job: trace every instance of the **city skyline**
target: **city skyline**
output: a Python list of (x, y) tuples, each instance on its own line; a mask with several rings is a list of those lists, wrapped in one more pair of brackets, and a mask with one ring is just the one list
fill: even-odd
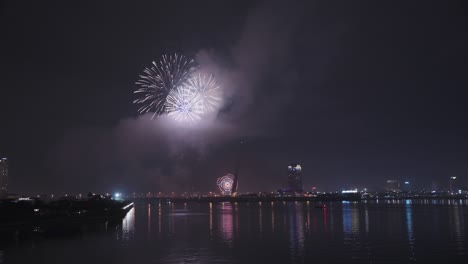
[[(118, 190), (125, 192), (210, 190), (218, 177), (236, 171), (239, 140), (246, 139), (239, 170), (240, 193), (285, 188), (285, 165), (296, 162), (307, 168), (302, 179), (305, 191), (315, 186), (325, 190), (336, 190), (353, 186), (381, 188), (389, 178), (412, 182), (415, 188), (449, 187), (448, 177), (457, 176), (461, 185), (465, 185), (468, 174), (467, 158), (468, 138), (466, 92), (468, 78), (465, 73), (468, 41), (465, 31), (464, 2), (384, 3), (343, 1), (338, 4), (307, 2), (219, 1), (186, 2), (183, 9), (174, 2), (145, 1), (131, 7), (121, 3), (81, 3), (72, 8), (64, 3), (9, 2), (3, 4), (0, 27), (6, 40), (0, 43), (2, 53), (0, 110), (2, 117), (0, 132), (0, 155), (9, 158), (9, 191), (15, 193), (33, 193), (84, 192), (94, 190)], [(192, 126), (176, 123), (167, 114), (151, 119), (152, 113), (141, 115), (134, 104), (136, 84), (144, 70), (164, 55), (175, 53), (196, 59), (203, 73), (212, 74), (222, 89), (220, 107)]]
[[(414, 183), (407, 178), (394, 178), (386, 180), (379, 186), (370, 186), (362, 183), (346, 184), (342, 184), (338, 189), (326, 189), (322, 186), (312, 186), (304, 188), (303, 183), (302, 165), (295, 163), (287, 165), (287, 173), (283, 178), (283, 184), (273, 189), (269, 190), (239, 191), (240, 195), (255, 193), (272, 193), (289, 196), (301, 196), (312, 193), (353, 193), (360, 192), (381, 193), (385, 192), (404, 193), (421, 193), (419, 192), (427, 193), (432, 192), (454, 194), (460, 194), (468, 192), (468, 187), (461, 177), (454, 176), (446, 177), (448, 184), (437, 185), (437, 182), (433, 181), (429, 184), (420, 184), (415, 187)], [(204, 191), (200, 189), (196, 189), (184, 190), (177, 193), (171, 190), (154, 189), (154, 187), (150, 187), (142, 192), (127, 190), (126, 197), (131, 197), (138, 193), (138, 197), (151, 195), (151, 197), (163, 195), (169, 197), (174, 195), (179, 196), (185, 196), (214, 194), (222, 196), (229, 196), (233, 195), (234, 174), (229, 173), (216, 179), (216, 184)], [(0, 184), (1, 196), (7, 196), (8, 194), (12, 197), (24, 195), (40, 196), (45, 195), (56, 195), (37, 192), (22, 193), (8, 193), (8, 166), (7, 157), (0, 159)], [(124, 195), (119, 189), (113, 189), (105, 188), (100, 190), (93, 190), (89, 193), (99, 193), (109, 195), (117, 193)], [(81, 196), (87, 191), (81, 190), (76, 193), (65, 191), (57, 192), (57, 198), (70, 195), (73, 196)]]

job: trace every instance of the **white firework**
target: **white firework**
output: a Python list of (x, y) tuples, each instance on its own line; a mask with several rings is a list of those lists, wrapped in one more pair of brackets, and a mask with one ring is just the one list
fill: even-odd
[(217, 180), (217, 185), (219, 189), (223, 195), (231, 195), (232, 193), (233, 186), (234, 182), (233, 183), (234, 175), (230, 174), (227, 174), (227, 175), (220, 177)]
[(133, 92), (138, 95), (138, 98), (133, 101), (141, 106), (138, 110), (141, 114), (153, 112), (153, 117), (167, 112), (166, 106), (167, 98), (172, 91), (183, 84), (195, 71), (197, 67), (194, 60), (179, 54), (163, 55), (161, 59), (157, 62), (153, 61), (151, 67), (145, 69), (139, 80), (135, 84), (139, 87)]
[(166, 102), (166, 107), (167, 115), (171, 117), (177, 121), (185, 121), (194, 122), (200, 120), (202, 115), (205, 113), (199, 99), (200, 94), (193, 88), (185, 86), (180, 86), (170, 92)]
[(194, 90), (198, 93), (198, 99), (204, 113), (212, 112), (216, 110), (219, 106), (221, 102), (221, 89), (217, 82), (212, 74), (208, 75), (197, 73), (186, 81), (183, 86), (189, 89)]

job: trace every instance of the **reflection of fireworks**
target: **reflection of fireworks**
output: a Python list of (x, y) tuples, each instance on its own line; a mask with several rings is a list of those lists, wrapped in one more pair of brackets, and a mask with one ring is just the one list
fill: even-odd
[(233, 187), (234, 176), (232, 174), (228, 174), (219, 178), (218, 177), (217, 183), (218, 187), (223, 195), (231, 195), (231, 194)]
[(137, 110), (142, 113), (154, 112), (153, 117), (156, 115), (160, 115), (166, 111), (167, 104), (166, 106), (167, 99), (171, 92), (183, 84), (196, 69), (195, 63), (193, 59), (190, 59), (178, 54), (172, 55), (163, 55), (161, 60), (157, 63), (153, 61), (152, 66), (144, 70), (144, 74), (140, 75), (140, 79), (135, 83), (140, 87), (133, 93), (140, 94), (140, 97), (134, 101), (134, 103), (143, 105)]
[(194, 77), (188, 79), (184, 86), (190, 89), (194, 89), (198, 94), (198, 101), (201, 105), (203, 113), (211, 112), (218, 108), (221, 100), (221, 91), (220, 87), (215, 80), (215, 78), (211, 75), (196, 74)]

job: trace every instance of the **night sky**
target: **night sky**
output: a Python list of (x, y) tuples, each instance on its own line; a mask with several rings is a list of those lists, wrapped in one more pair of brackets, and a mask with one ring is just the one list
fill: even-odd
[[(387, 179), (411, 180), (416, 186), (429, 188), (434, 180), (443, 188), (450, 176), (457, 176), (467, 184), (468, 174), (468, 92), (468, 9), (464, 1), (226, 1), (98, 1), (58, 2), (42, 1), (2, 1), (0, 5), (0, 114), (0, 156), (8, 157), (10, 164), (10, 193), (142, 192), (171, 191), (216, 191), (216, 178), (235, 170), (237, 153), (241, 153), (239, 191), (271, 191), (286, 186), (287, 164), (294, 162), (302, 164), (306, 191), (315, 186), (324, 192), (354, 186), (381, 189)], [(152, 120), (147, 116), (138, 116), (134, 92), (139, 74), (162, 55), (175, 52), (197, 58), (202, 66), (215, 74), (225, 89), (223, 106), (214, 118), (193, 127), (173, 124), (164, 117)], [(239, 150), (239, 140), (247, 143)]]

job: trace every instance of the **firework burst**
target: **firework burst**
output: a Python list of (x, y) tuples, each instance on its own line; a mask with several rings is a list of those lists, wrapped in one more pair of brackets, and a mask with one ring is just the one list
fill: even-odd
[(194, 122), (199, 120), (206, 114), (215, 111), (219, 106), (221, 99), (221, 94), (220, 87), (216, 82), (213, 75), (205, 75), (197, 73), (180, 86), (170, 92), (167, 98), (166, 107), (167, 115), (178, 121), (187, 121)]
[(185, 121), (194, 122), (200, 120), (204, 112), (203, 107), (200, 100), (200, 95), (197, 90), (192, 87), (180, 86), (174, 90), (172, 90), (167, 98), (166, 107), (168, 116), (172, 118), (177, 121)]
[(227, 174), (227, 175), (220, 177), (217, 180), (217, 184), (219, 189), (223, 195), (231, 195), (233, 187), (233, 181), (234, 175), (230, 174)]
[(133, 103), (141, 105), (138, 111), (142, 114), (150, 112), (154, 112), (152, 118), (157, 115), (160, 115), (168, 111), (167, 106), (168, 98), (172, 92), (184, 84), (195, 71), (196, 69), (196, 65), (194, 60), (178, 54), (172, 55), (163, 55), (159, 62), (153, 62), (151, 67), (145, 69), (136, 84), (139, 88), (133, 92), (139, 95), (139, 98), (135, 99)]
[(197, 95), (198, 102), (201, 106), (204, 113), (212, 112), (218, 108), (220, 104), (221, 100), (221, 88), (217, 83), (213, 75), (207, 75), (196, 73), (193, 77), (189, 78), (184, 84), (184, 87), (197, 92), (198, 96)]

